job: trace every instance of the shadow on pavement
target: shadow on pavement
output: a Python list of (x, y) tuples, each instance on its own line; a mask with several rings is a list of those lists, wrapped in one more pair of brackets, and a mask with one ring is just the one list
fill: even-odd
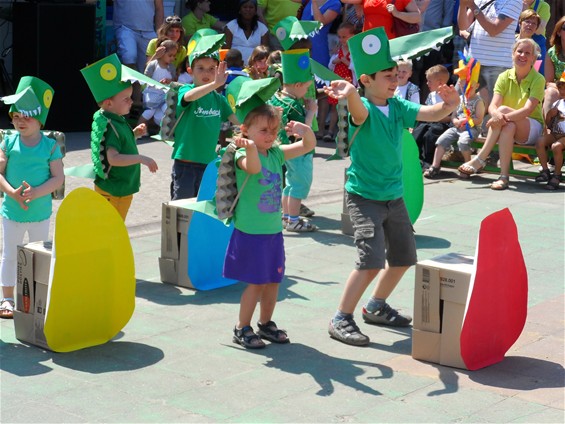
[[(363, 361), (357, 361), (334, 357), (319, 351), (315, 348), (298, 343), (292, 343), (281, 347), (272, 344), (265, 349), (255, 350), (248, 350), (249, 353), (260, 355), (269, 359), (265, 365), (293, 375), (310, 374), (320, 387), (316, 395), (321, 396), (331, 396), (334, 391), (334, 381), (362, 392), (375, 395), (382, 395), (382, 393), (357, 380), (367, 372), (362, 367), (376, 368), (380, 375), (370, 375), (365, 378), (375, 380), (393, 378), (393, 369), (387, 366)], [(229, 346), (235, 349), (238, 347)]]
[(451, 247), (451, 242), (445, 239), (431, 236), (415, 234), (416, 245), (417, 249), (427, 249), (425, 248), (438, 249), (440, 248), (445, 249)]
[(54, 353), (31, 345), (6, 343), (0, 341), (0, 348), (2, 359), (0, 363), (0, 369), (5, 372), (24, 377), (42, 374), (52, 371), (52, 367), (40, 363), (49, 360), (62, 367), (93, 374), (98, 374), (110, 372), (136, 370), (150, 366), (160, 361), (165, 357), (163, 351), (155, 347), (140, 343), (120, 341), (113, 341), (97, 346), (87, 348), (72, 352), (62, 353)]
[(438, 396), (458, 392), (458, 373), (466, 374), (470, 380), (483, 385), (508, 389), (526, 391), (545, 388), (565, 387), (565, 370), (560, 364), (540, 359), (517, 356), (509, 356), (499, 363), (476, 371), (461, 370), (435, 364), (429, 364), (438, 369), (440, 381), (444, 384), (444, 389), (432, 391), (427, 396)]

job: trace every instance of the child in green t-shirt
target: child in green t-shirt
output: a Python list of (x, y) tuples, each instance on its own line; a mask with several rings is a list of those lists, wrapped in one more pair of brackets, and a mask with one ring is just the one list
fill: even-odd
[(360, 96), (353, 84), (344, 80), (332, 82), (326, 89), (327, 94), (337, 99), (347, 99), (349, 114), (351, 144), (350, 149), (351, 165), (347, 172), (348, 180), (345, 186), (347, 207), (355, 230), (355, 240), (359, 256), (355, 267), (347, 281), (336, 313), (330, 322), (328, 331), (331, 337), (350, 345), (367, 345), (370, 339), (360, 331), (353, 318), (353, 313), (362, 295), (371, 282), (377, 277), (377, 284), (368, 303), (363, 308), (363, 318), (367, 323), (397, 326), (408, 326), (412, 317), (405, 316), (389, 306), (386, 301), (404, 274), (416, 261), (416, 249), (412, 226), (403, 199), (402, 168), (402, 134), (404, 129), (413, 127), (416, 121), (437, 121), (447, 116), (456, 109), (459, 103), (458, 93), (453, 87), (441, 86), (437, 90), (444, 102), (429, 106), (422, 106), (393, 96), (398, 83), (396, 62), (391, 59), (388, 40), (383, 29), (379, 27), (352, 37), (348, 43), (356, 74), (364, 91), (364, 97)]
[[(228, 99), (238, 98), (235, 103), (237, 117), (243, 122), (241, 126), (242, 136), (233, 138), (235, 143), (240, 148), (236, 154), (236, 178), (239, 196), (234, 215), (234, 229), (226, 254), (224, 265), (224, 277), (248, 283), (241, 297), (238, 321), (233, 331), (233, 341), (247, 348), (261, 348), (265, 346), (261, 338), (277, 343), (289, 343), (287, 332), (278, 328), (272, 318), (276, 304), (279, 286), (284, 276), (285, 258), (281, 218), (282, 165), (286, 162), (312, 150), (316, 142), (312, 129), (304, 123), (293, 121), (287, 122), (284, 129), (287, 134), (302, 139), (296, 143), (278, 145), (277, 140), (281, 123), (280, 110), (260, 99), (270, 97), (279, 84), (278, 78), (268, 78), (248, 81), (239, 76), (228, 88)], [(251, 322), (258, 300), (260, 304), (260, 313), (257, 334), (251, 326)]]
[(201, 35), (197, 32), (189, 44), (188, 66), (187, 71), (193, 78), (193, 83), (181, 87), (178, 95), (177, 116), (178, 124), (175, 131), (172, 157), (174, 161), (172, 171), (171, 200), (196, 197), (206, 166), (217, 157), (216, 151), (222, 123), (228, 120), (235, 124), (240, 124), (225, 97), (215, 91), (225, 84), (228, 76), (225, 62), (219, 62), (218, 50), (224, 42), (225, 35)]
[[(48, 240), (50, 217), (52, 213), (52, 198), (51, 193), (63, 184), (64, 178), (62, 155), (56, 141), (42, 134), (41, 129), (45, 124), (54, 94), (53, 88), (43, 81), (35, 77), (26, 76), (21, 78), (15, 94), (1, 99), (5, 104), (10, 104), (9, 113), (16, 132), (10, 135), (5, 134), (0, 143), (0, 191), (4, 192), (5, 196), (1, 206), (2, 226), (2, 259), (0, 263), (0, 285), (2, 289), (0, 304), (0, 318), (13, 319), (14, 303), (14, 290), (17, 274), (17, 245), (22, 244), (26, 231), (30, 242)], [(29, 303), (18, 307), (29, 313)]]
[(132, 79), (150, 84), (157, 88), (166, 89), (167, 87), (129, 68), (125, 69), (118, 59), (117, 55), (113, 54), (92, 64), (81, 70), (100, 109), (94, 113), (91, 135), (92, 158), (94, 163), (95, 177), (94, 183), (96, 192), (100, 194), (114, 206), (124, 221), (130, 208), (134, 193), (139, 192), (140, 186), (141, 164), (147, 166), (151, 173), (155, 173), (159, 167), (153, 159), (138, 152), (136, 139), (147, 133), (146, 124), (140, 124), (132, 130), (125, 117), (129, 112), (132, 104)]

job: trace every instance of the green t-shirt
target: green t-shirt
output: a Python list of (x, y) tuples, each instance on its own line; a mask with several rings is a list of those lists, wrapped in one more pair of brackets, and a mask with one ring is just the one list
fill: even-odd
[(288, 0), (258, 0), (258, 7), (263, 8), (264, 10), (264, 17), (270, 32), (273, 28), (280, 20), (281, 20), (289, 16), (296, 16), (299, 8), (301, 4)]
[[(187, 52), (185, 47), (184, 46), (180, 46), (175, 57), (174, 62), (175, 68), (179, 66), (187, 55)], [(153, 56), (154, 53), (155, 55), (156, 50), (157, 38), (154, 38), (149, 41), (146, 51), (146, 56), (149, 57)]]
[[(139, 154), (134, 134), (129, 124), (124, 117), (100, 109), (95, 114), (95, 119), (100, 113), (109, 120), (105, 134), (104, 139), (101, 143), (100, 151), (103, 155), (110, 148), (116, 149), (119, 154), (128, 155), (135, 155)], [(95, 185), (113, 196), (120, 197), (131, 195), (139, 191), (141, 166), (140, 164), (125, 166), (112, 166), (109, 172), (107, 179), (103, 179), (97, 175), (95, 178)]]
[(538, 104), (530, 115), (530, 117), (540, 122), (543, 127), (544, 124), (542, 106), (542, 102), (544, 97), (545, 85), (545, 78), (533, 68), (530, 71), (526, 77), (518, 84), (514, 67), (499, 75), (495, 84), (494, 91), (503, 97), (502, 104), (510, 107), (514, 109), (519, 109), (523, 107), (529, 98), (534, 98), (538, 100)]
[(180, 88), (178, 96), (177, 119), (184, 110), (184, 112), (175, 131), (175, 140), (173, 148), (172, 158), (204, 164), (208, 164), (217, 157), (215, 150), (219, 137), (222, 122), (226, 122), (233, 112), (226, 98), (217, 92), (213, 91), (198, 99), (187, 104), (182, 100), (185, 93), (194, 88), (194, 84), (189, 84)]
[[(36, 146), (30, 147), (22, 144), (19, 133), (6, 137), (0, 147), (4, 152), (8, 160), (5, 169), (5, 178), (10, 185), (15, 188), (20, 187), (25, 180), (31, 187), (36, 187), (44, 183), (51, 178), (50, 167), (51, 162), (62, 158), (62, 154), (55, 140), (44, 135)], [(15, 222), (38, 222), (48, 219), (52, 212), (52, 194), (47, 194), (28, 203), (28, 210), (22, 209), (17, 201), (10, 197), (5, 195), (2, 205), (2, 216)]]
[(302, 103), (300, 100), (289, 97), (279, 92), (277, 92), (269, 101), (270, 104), (276, 107), (280, 107), (282, 111), (281, 127), (278, 134), (278, 138), (282, 144), (290, 144), (291, 142), (285, 130), (286, 124), (290, 121), (295, 121), (305, 123), (306, 113)]
[[(351, 146), (350, 153), (351, 164), (347, 172), (348, 178), (345, 189), (349, 192), (371, 200), (384, 201), (397, 199), (403, 196), (402, 169), (402, 137), (404, 129), (414, 127), (421, 105), (395, 97), (388, 99), (388, 117), (376, 106), (362, 96), (363, 103), (369, 112), (367, 119), (361, 126)], [(354, 126), (350, 118), (349, 137), (351, 138), (358, 127)]]
[[(282, 166), (284, 162), (284, 153), (277, 145), (268, 150), (266, 157), (260, 153), (261, 170), (258, 174), (248, 174), (243, 170), (236, 166), (236, 179), (240, 197), (236, 206), (234, 217), (234, 226), (239, 230), (248, 234), (275, 234), (282, 231), (281, 210), (282, 186)], [(241, 149), (236, 152), (235, 161), (246, 155), (245, 149)], [(241, 187), (248, 175), (249, 179), (242, 191)]]
[(209, 14), (204, 14), (201, 20), (197, 19), (193, 12), (190, 12), (182, 18), (182, 25), (185, 31), (188, 36), (192, 36), (197, 30), (207, 28), (211, 28), (218, 20), (213, 16)]

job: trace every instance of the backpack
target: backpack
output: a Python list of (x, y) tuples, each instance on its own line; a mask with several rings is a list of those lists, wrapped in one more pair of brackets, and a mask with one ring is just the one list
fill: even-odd
[[(59, 146), (63, 157), (64, 158), (66, 154), (66, 150), (65, 135), (63, 132), (55, 131), (42, 131), (42, 134), (49, 138), (53, 139), (57, 142), (53, 147), (51, 154), (52, 154), (57, 146)], [(0, 129), (0, 148), (7, 149), (7, 146), (4, 138), (18, 133), (17, 131), (10, 129)], [(51, 193), (53, 199), (57, 200), (61, 200), (64, 198), (65, 190), (65, 181), (59, 188), (58, 188)], [(0, 198), (3, 197), (4, 193), (0, 191)], [(9, 151), (5, 150), (6, 155), (8, 155)]]
[(217, 216), (221, 220), (229, 219), (233, 217), (235, 208), (239, 198), (249, 178), (249, 173), (246, 177), (240, 190), (238, 191), (236, 180), (236, 168), (235, 155), (238, 148), (232, 141), (224, 150), (222, 154), (220, 151), (221, 157), (218, 167), (218, 174), (216, 186), (215, 200)]
[(160, 135), (162, 140), (174, 140), (174, 132), (178, 123), (179, 123), (185, 111), (184, 109), (178, 117), (176, 115), (176, 110), (178, 103), (178, 93), (183, 84), (176, 82), (170, 82), (170, 90), (167, 91), (165, 100), (166, 102), (166, 109), (161, 122)]

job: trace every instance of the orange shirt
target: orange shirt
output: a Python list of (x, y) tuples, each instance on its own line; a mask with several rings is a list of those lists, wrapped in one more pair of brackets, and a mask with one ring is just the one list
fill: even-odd
[[(384, 28), (389, 39), (395, 38), (393, 27), (393, 15), (386, 10), (386, 6), (391, 3), (391, 0), (364, 0), (363, 5), (363, 9), (365, 18), (364, 22), (363, 31), (365, 31), (380, 26)], [(410, 2), (412, 0), (396, 0), (395, 5), (398, 11), (404, 11), (406, 7)]]

